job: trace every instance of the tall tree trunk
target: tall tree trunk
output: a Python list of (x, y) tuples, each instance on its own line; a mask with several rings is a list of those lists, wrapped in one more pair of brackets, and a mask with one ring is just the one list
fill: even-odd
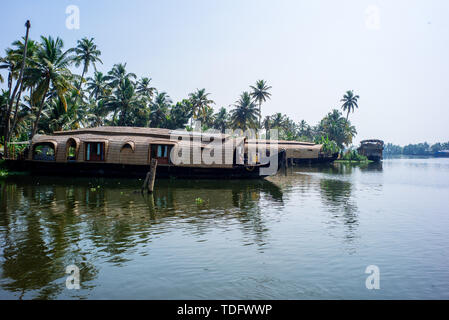
[(16, 102), (14, 113), (14, 117), (12, 123), (12, 124), (9, 129), (8, 138), (9, 138), (8, 142), (13, 134), (16, 126), (18, 113), (19, 106), (22, 90), (23, 81), (22, 84), (19, 90), (19, 92)]
[(84, 66), (80, 81), (80, 83), (78, 87), (79, 96), (78, 94), (75, 98), (74, 105), (76, 108), (76, 104), (78, 100), (78, 97), (81, 96), (82, 92), (82, 83), (84, 79), (84, 76), (86, 71), (86, 67)]
[[(5, 119), (5, 125), (3, 134), (4, 138), (4, 151), (5, 157), (8, 157), (9, 155), (8, 145), (10, 133), (10, 119), (13, 106), (17, 92), (20, 87), (19, 98), (20, 99), (22, 88), (22, 83), (24, 70), (26, 63), (27, 51), (29, 32), (31, 25), (28, 19), (25, 24), (26, 28), (25, 43), (24, 45), (23, 60), (20, 72), (13, 93), (10, 96), (9, 103), (6, 114)], [(10, 94), (11, 94), (12, 82), (11, 80), (10, 87)]]
[(46, 96), (48, 89), (48, 87), (47, 87), (42, 98), (41, 103), (39, 107), (38, 113), (37, 113), (35, 121), (33, 128), (32, 134), (30, 140), (32, 140), (36, 133), (38, 128), (38, 124), (41, 113), (43, 109)]

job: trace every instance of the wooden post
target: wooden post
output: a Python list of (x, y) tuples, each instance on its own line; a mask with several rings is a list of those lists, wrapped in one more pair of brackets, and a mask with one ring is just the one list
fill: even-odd
[(143, 192), (146, 187), (147, 186), (150, 175), (150, 170), (148, 173), (147, 171), (146, 177), (141, 188), (141, 193), (143, 193)]
[(152, 193), (153, 191), (155, 179), (157, 166), (157, 159), (152, 159), (150, 168), (148, 184), (148, 193)]
[(287, 152), (285, 149), (283, 156), (283, 162), (284, 172), (287, 177), (288, 169), (288, 163)]
[(148, 193), (152, 193), (154, 188), (154, 183), (156, 174), (157, 164), (157, 160), (152, 158), (150, 166), (150, 170), (147, 174), (141, 189), (142, 194), (145, 188), (148, 188)]

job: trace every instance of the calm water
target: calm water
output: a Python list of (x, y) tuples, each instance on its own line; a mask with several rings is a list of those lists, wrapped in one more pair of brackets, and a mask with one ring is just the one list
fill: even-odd
[[(332, 299), (449, 298), (449, 159), (394, 159), (362, 167), (344, 165), (298, 168), (265, 181), (198, 181), (158, 180), (154, 197), (142, 196), (137, 192), (142, 182), (133, 180), (32, 177), (15, 177), (0, 181), (0, 299), (64, 298), (119, 299)], [(67, 290), (65, 268), (73, 263), (81, 268), (81, 290)], [(367, 265), (377, 265), (380, 270), (380, 290), (368, 290), (365, 286)]]

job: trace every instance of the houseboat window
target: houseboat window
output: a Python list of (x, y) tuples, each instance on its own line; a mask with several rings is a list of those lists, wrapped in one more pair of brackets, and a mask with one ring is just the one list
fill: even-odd
[(46, 161), (54, 161), (55, 159), (55, 148), (53, 144), (51, 143), (42, 143), (35, 145), (33, 149), (33, 160)]
[(151, 158), (153, 158), (157, 159), (159, 164), (168, 164), (169, 162), (169, 154), (172, 147), (171, 145), (151, 145)]
[(85, 143), (86, 147), (86, 161), (104, 161), (104, 157), (105, 143), (103, 142), (87, 142)]
[(77, 159), (77, 155), (76, 153), (77, 149), (77, 145), (75, 140), (73, 139), (69, 139), (67, 142), (67, 160), (70, 161), (74, 161)]

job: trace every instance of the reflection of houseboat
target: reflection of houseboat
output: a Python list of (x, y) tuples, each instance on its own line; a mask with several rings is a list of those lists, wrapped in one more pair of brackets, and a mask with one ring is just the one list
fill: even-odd
[(382, 140), (374, 139), (367, 139), (369, 140), (365, 140), (361, 141), (361, 145), (360, 146), (357, 150), (359, 154), (366, 156), (369, 160), (375, 161), (379, 161), (382, 160), (383, 156), (384, 143)]

